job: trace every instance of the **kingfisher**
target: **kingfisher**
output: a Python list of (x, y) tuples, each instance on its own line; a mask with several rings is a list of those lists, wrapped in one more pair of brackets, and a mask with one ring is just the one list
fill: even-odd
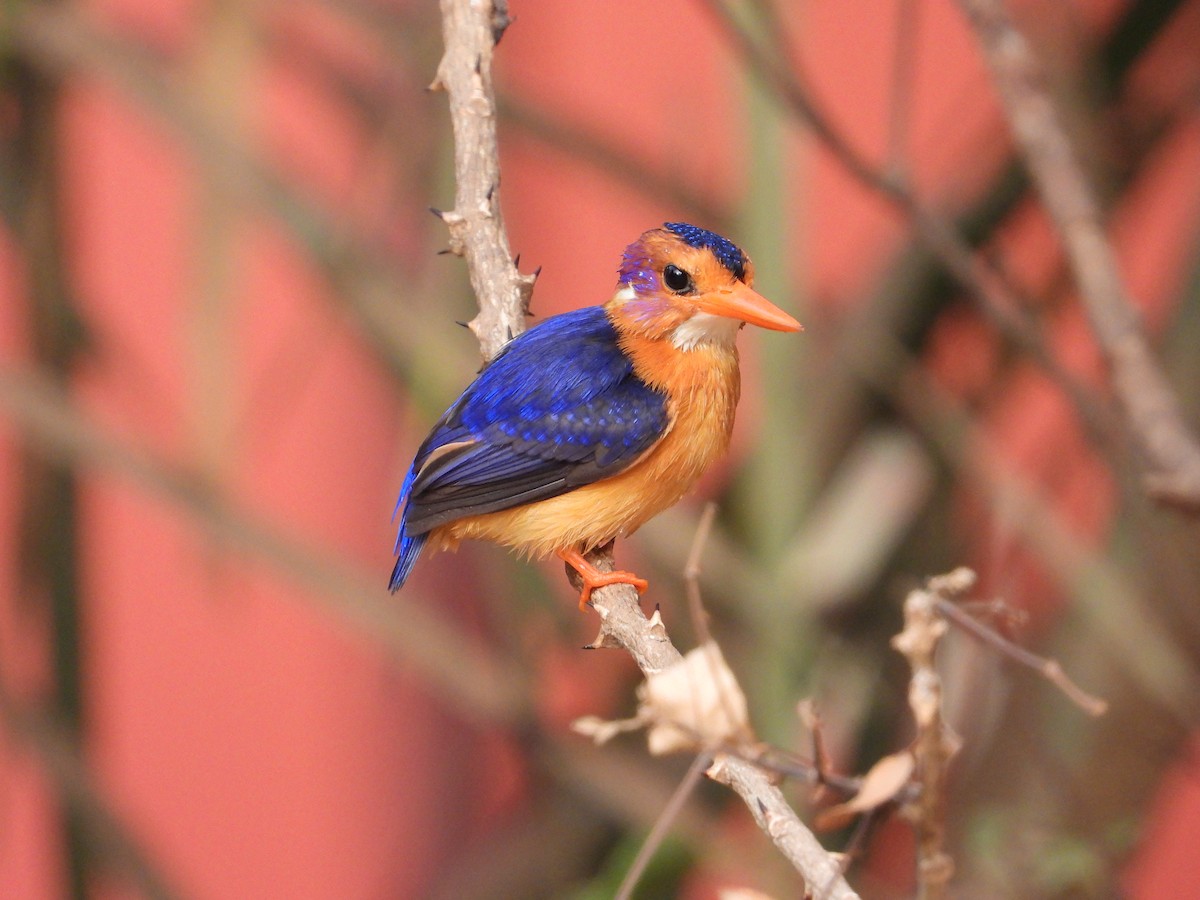
[(616, 583), (630, 583), (641, 593), (648, 583), (629, 571), (601, 572), (584, 557), (587, 552), (629, 534), (683, 497), (701, 475), (728, 448), (741, 387), (735, 336), (745, 323), (783, 332), (801, 331), (801, 324), (753, 290), (754, 269), (750, 258), (729, 239), (691, 224), (670, 222), (645, 232), (623, 252), (615, 294), (608, 302), (550, 317), (509, 342), (439, 419), (419, 448), (404, 481), (396, 507), (400, 518), (390, 590), (402, 588), (423, 550), (455, 550), (463, 539), (489, 540), (536, 559), (556, 554), (578, 573), (583, 583), (578, 606), (585, 609), (595, 588)]

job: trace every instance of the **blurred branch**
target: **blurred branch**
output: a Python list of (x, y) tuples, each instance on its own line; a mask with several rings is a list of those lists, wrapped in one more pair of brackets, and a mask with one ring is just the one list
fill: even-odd
[(81, 757), (77, 741), (63, 723), (41, 711), (21, 708), (9, 693), (5, 685), (0, 684), (0, 714), (6, 731), (17, 741), (33, 751), (44, 772), (77, 825), (80, 837), (90, 851), (88, 861), (128, 879), (141, 896), (153, 900), (168, 900), (179, 895), (158, 870), (108, 804)]
[(222, 497), (192, 472), (178, 468), (122, 441), (86, 419), (47, 377), (0, 365), (0, 404), (23, 435), (50, 457), (79, 467), (118, 473), (145, 490), (184, 509), (196, 525), (229, 548), (266, 561), (304, 588), (297, 596), (311, 600), (390, 650), (400, 661), (418, 670), (428, 684), (450, 698), (457, 710), (467, 716), (502, 721), (520, 721), (526, 708), (523, 673), (430, 612), (431, 606), (414, 595), (388, 597), (381, 579), (283, 534)]
[(140, 45), (98, 25), (91, 14), (76, 5), (23, 4), (4, 14), (3, 23), (13, 50), (39, 69), (56, 75), (83, 74), (101, 78), (138, 102), (139, 108), (159, 117), (185, 139), (194, 159), (214, 182), (222, 184), (227, 193), (268, 210), (321, 267), (358, 322), (360, 331), (394, 370), (400, 370), (426, 335), (417, 319), (400, 328), (393, 314), (394, 298), (402, 293), (411, 274), (400, 267), (396, 254), (355, 234), (352, 229), (312, 202), (232, 140), (169, 71), (166, 61)]
[[(491, 73), (492, 50), (509, 23), (504, 0), (486, 4), (469, 0), (442, 0), (446, 53), (439, 66), (437, 84), (446, 88), (450, 95), (456, 147), (457, 211), (445, 215), (455, 249), (466, 257), (481, 313), (474, 326), (485, 356), (490, 358), (505, 342), (523, 329), (523, 317), (532, 279), (523, 280), (511, 260), (496, 204), (499, 179)], [(710, 778), (731, 785), (747, 804), (757, 822), (800, 873), (811, 890), (831, 899), (854, 897), (836, 862), (802, 823), (765, 772), (742, 759), (721, 756), (709, 771)], [(630, 653), (647, 677), (681, 663), (683, 658), (670, 641), (659, 619), (647, 620), (640, 607), (637, 591), (631, 585), (615, 585), (593, 591), (593, 606), (601, 618), (601, 634), (593, 646), (621, 646)], [(591, 562), (603, 571), (612, 571), (611, 549), (591, 554)], [(491, 153), (492, 160), (479, 160), (480, 153)], [(479, 245), (494, 240), (492, 247)]]
[(1100, 207), (1044, 85), (1044, 75), (1034, 53), (1000, 0), (959, 0), (981, 44), (1016, 137), (1063, 244), (1094, 333), (1110, 367), (1115, 391), (1120, 399), (1131, 431), (1148, 462), (1147, 486), (1155, 497), (1194, 514), (1200, 513), (1200, 445), (1184, 423), (1175, 393), (1149, 348), (1101, 223)]
[(917, 236), (946, 270), (979, 304), (982, 311), (1004, 335), (1038, 364), (1071, 399), (1088, 430), (1104, 444), (1112, 444), (1115, 436), (1105, 409), (1095, 398), (1093, 393), (1060, 364), (1045, 343), (1038, 326), (1024, 311), (1021, 303), (1004, 275), (977, 254), (952, 223), (922, 202), (896, 173), (873, 164), (851, 144), (813, 97), (807, 85), (775, 54), (765, 52), (732, 14), (725, 0), (699, 0), (714, 16), (748, 69), (760, 77), (797, 119), (808, 127), (837, 162), (862, 184), (882, 198), (911, 223)]
[[(511, 126), (526, 136), (596, 170), (645, 201), (675, 207), (686, 221), (702, 222), (721, 233), (734, 216), (728, 204), (712, 197), (713, 191), (684, 177), (677, 167), (653, 164), (580, 116), (546, 108), (499, 86), (496, 93), (496, 112), (500, 127)], [(336, 62), (322, 57), (290, 30), (270, 31), (266, 38), (298, 59), (298, 65), (324, 67), (326, 77), (349, 103), (378, 119), (397, 114), (397, 85), (362, 76), (358, 68), (338, 66)], [(413, 65), (420, 34), (412, 13), (398, 8), (344, 0), (319, 0), (370, 36), (382, 36), (395, 64)]]
[[(213, 482), (220, 482), (231, 464), (235, 419), (235, 396), (237, 304), (234, 294), (245, 244), (246, 219), (242, 196), (209, 167), (201, 167), (195, 207), (189, 225), (188, 291), (185, 301), (185, 348), (184, 365), (188, 437), (195, 468)], [(244, 0), (220, 0), (207, 5), (200, 15), (185, 89), (194, 108), (233, 146), (250, 146), (252, 138), (250, 96), (260, 51), (254, 37), (262, 5)]]
[[(88, 336), (76, 306), (66, 245), (61, 190), (61, 114), (63, 88), (60, 79), (21, 60), (6, 57), (4, 82), (14, 103), (11, 168), (14, 232), (24, 278), (30, 330), (29, 346), (33, 359), (64, 390), (88, 346)], [(54, 689), (47, 699), (46, 711), (79, 739), (85, 728), (85, 680), (82, 672), (83, 618), (80, 612), (78, 565), (79, 548), (78, 483), (71, 467), (41, 455), (25, 441), (19, 443), (20, 474), (16, 489), (19, 523), (14, 551), (18, 590), (44, 614), (50, 630), (46, 636)], [(64, 891), (71, 897), (85, 896), (92, 863), (82, 821), (69, 804), (61, 810)]]
[(895, 179), (906, 180), (908, 176), (908, 144), (911, 121), (913, 117), (917, 53), (921, 14), (921, 0), (900, 0), (895, 11), (896, 20), (887, 129), (886, 169)]
[(580, 123), (565, 124), (561, 116), (527, 102), (517, 96), (501, 92), (496, 99), (501, 122), (510, 123), (524, 131), (531, 137), (593, 167), (622, 182), (640, 198), (680, 209), (689, 221), (694, 219), (722, 233), (734, 216), (727, 205), (714, 200), (710, 189), (696, 189), (681, 179), (678, 171), (662, 171), (633, 155), (607, 135)]
[(659, 815), (622, 880), (614, 900), (629, 900), (655, 853), (668, 835), (677, 817), (695, 789), (701, 776), (713, 761), (708, 754), (702, 753), (696, 756)]

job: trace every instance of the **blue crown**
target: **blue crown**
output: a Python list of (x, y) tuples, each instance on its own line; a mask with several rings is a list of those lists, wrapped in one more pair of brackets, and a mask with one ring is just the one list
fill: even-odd
[(746, 256), (741, 249), (727, 239), (711, 231), (686, 223), (664, 223), (664, 227), (678, 236), (689, 245), (696, 248), (708, 248), (722, 265), (739, 279), (743, 279)]

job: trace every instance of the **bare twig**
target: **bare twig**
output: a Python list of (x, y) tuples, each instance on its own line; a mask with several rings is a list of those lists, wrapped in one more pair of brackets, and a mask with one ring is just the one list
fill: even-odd
[[(1004, 463), (1002, 455), (965, 410), (930, 378), (923, 368), (910, 360), (890, 367), (900, 375), (870, 382), (895, 403), (895, 407), (994, 507), (1010, 509), (1010, 520), (1023, 540), (1071, 599), (1087, 628), (1104, 649), (1119, 659), (1125, 671), (1183, 724), (1194, 715), (1194, 698), (1200, 690), (1200, 680), (1172, 635), (1160, 609), (1138, 590), (1131, 575), (1076, 535), (1059, 511), (1040, 497), (1029, 482)], [(896, 346), (892, 352), (903, 358), (903, 350)]]
[(913, 750), (921, 792), (913, 805), (918, 847), (918, 895), (921, 900), (937, 900), (943, 896), (953, 871), (953, 861), (943, 850), (945, 825), (944, 784), (946, 767), (956, 748), (956, 741), (952, 738), (942, 717), (941, 702), (941, 680), (935, 665), (935, 649), (948, 626), (938, 612), (937, 601), (947, 595), (960, 596), (976, 582), (975, 572), (963, 567), (945, 575), (929, 579), (926, 587), (910, 592), (904, 604), (905, 628), (892, 639), (892, 645), (908, 659), (912, 672), (909, 690), (909, 701), (917, 726), (917, 736)]
[(469, 324), (480, 343), (485, 360), (493, 358), (507, 341), (524, 330), (524, 322), (536, 274), (524, 276), (516, 270), (504, 226), (499, 201), (500, 174), (496, 126), (496, 105), (491, 73), (493, 48), (509, 22), (506, 0), (475, 4), (441, 0), (445, 51), (431, 88), (447, 90), (454, 135), (456, 187), (455, 210), (439, 213), (451, 233), (451, 251), (467, 258), (470, 281), (479, 303), (479, 315)]
[(829, 783), (827, 779), (831, 771), (830, 758), (825, 742), (822, 721), (815, 703), (811, 699), (801, 700), (797, 707), (797, 712), (801, 721), (808, 730), (810, 734), (813, 763), (818, 785), (824, 786)]
[(863, 778), (856, 776), (846, 776), (830, 771), (824, 762), (811, 762), (794, 753), (770, 745), (760, 744), (753, 748), (753, 752), (746, 752), (745, 748), (721, 747), (721, 751), (737, 755), (777, 775), (793, 779), (818, 788), (828, 788), (844, 796), (850, 796), (860, 792)]
[(782, 793), (771, 784), (760, 768), (732, 756), (719, 756), (707, 773), (714, 781), (728, 785), (743, 798), (758, 825), (805, 878), (807, 895), (820, 900), (839, 900), (857, 897), (846, 882), (838, 858), (824, 849), (787, 803)]
[(1056, 687), (1087, 714), (1094, 717), (1102, 715), (1109, 709), (1106, 701), (1083, 690), (1066, 673), (1058, 661), (1037, 655), (1008, 640), (970, 615), (957, 604), (939, 598), (936, 602), (938, 612), (949, 621), (978, 640), (990, 646), (1001, 654), (1036, 672)]
[(1060, 237), (1094, 333), (1110, 367), (1115, 391), (1124, 408), (1132, 433), (1148, 464), (1147, 486), (1155, 497), (1194, 513), (1200, 513), (1200, 444), (1184, 423), (1174, 391), (1152, 354), (1101, 223), (1100, 206), (1085, 176), (1044, 83), (1043, 71), (1027, 40), (1015, 26), (1002, 0), (959, 0), (981, 44), (1017, 140)]

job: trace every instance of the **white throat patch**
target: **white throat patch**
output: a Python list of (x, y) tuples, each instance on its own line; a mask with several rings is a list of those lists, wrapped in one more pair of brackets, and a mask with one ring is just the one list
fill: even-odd
[(742, 324), (739, 320), (704, 312), (696, 312), (691, 318), (677, 326), (672, 335), (672, 345), (681, 350), (689, 350), (701, 344), (711, 343), (730, 349), (735, 343), (737, 333)]

